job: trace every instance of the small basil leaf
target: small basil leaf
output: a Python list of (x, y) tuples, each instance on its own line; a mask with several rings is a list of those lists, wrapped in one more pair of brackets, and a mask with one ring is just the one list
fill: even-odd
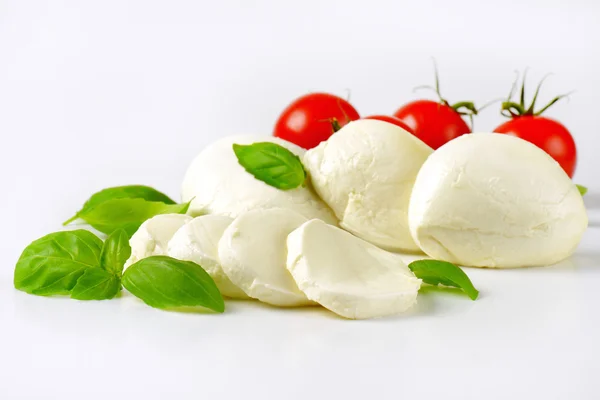
[(123, 186), (108, 188), (100, 191), (92, 195), (84, 204), (81, 210), (76, 213), (73, 217), (63, 223), (63, 225), (67, 225), (75, 220), (80, 218), (80, 215), (88, 211), (99, 204), (109, 200), (123, 198), (137, 198), (152, 201), (161, 202), (167, 204), (175, 204), (177, 203), (163, 193), (156, 190), (150, 187), (141, 185), (129, 185), (127, 186)]
[(583, 196), (588, 192), (588, 188), (582, 185), (576, 184), (576, 186), (580, 194)]
[(223, 312), (225, 307), (223, 299), (214, 281), (199, 265), (192, 262), (178, 260), (165, 256), (153, 256), (141, 260), (128, 267), (123, 274), (122, 282), (124, 287), (135, 296), (139, 298), (152, 307), (164, 309), (188, 306), (201, 306), (217, 312)]
[(271, 186), (284, 190), (288, 190), (296, 188), (302, 185), (306, 179), (306, 172), (301, 162), (299, 157), (287, 149), (275, 143), (264, 142), (247, 145), (243, 145), (233, 144), (233, 150), (240, 164), (243, 168), (257, 179), (262, 181)]
[(418, 260), (409, 264), (409, 267), (416, 277), (422, 279), (425, 283), (433, 285), (441, 284), (446, 286), (460, 288), (473, 300), (477, 299), (479, 292), (473, 285), (469, 278), (462, 269), (451, 263), (443, 261), (433, 260)]
[(78, 280), (71, 292), (71, 298), (81, 300), (99, 300), (112, 299), (118, 294), (121, 289), (121, 283), (119, 277), (102, 268), (88, 268)]
[(33, 294), (42, 295), (68, 294), (75, 285), (80, 276), (84, 274), (86, 269), (100, 266), (100, 256), (103, 242), (91, 232), (84, 230), (75, 230), (53, 233), (45, 236), (31, 243), (23, 252), (16, 265), (14, 275), (14, 288)]
[(108, 200), (99, 204), (92, 208), (81, 213), (80, 218), (84, 220), (93, 227), (103, 233), (110, 234), (118, 229), (123, 229), (129, 237), (134, 234), (142, 223), (155, 216), (161, 214), (184, 214), (189, 207), (190, 203), (169, 205), (159, 202), (154, 202), (141, 199), (136, 199), (122, 198), (118, 199)]
[(100, 261), (101, 267), (113, 275), (121, 276), (124, 264), (131, 255), (131, 248), (129, 244), (129, 237), (123, 229), (118, 229), (108, 236), (104, 243), (101, 254)]

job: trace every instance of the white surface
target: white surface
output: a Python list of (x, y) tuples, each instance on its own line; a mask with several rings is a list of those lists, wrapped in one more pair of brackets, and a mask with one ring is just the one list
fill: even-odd
[[(432, 82), (430, 55), (438, 59), (444, 94), (452, 101), (473, 99), (481, 103), (506, 93), (513, 79), (512, 70), (530, 67), (531, 88), (547, 71), (555, 73), (542, 91), (543, 100), (576, 88), (571, 101), (555, 105), (547, 114), (560, 119), (573, 131), (581, 154), (576, 180), (597, 190), (586, 197), (593, 225), (600, 221), (600, 168), (597, 101), (599, 82), (600, 2), (592, 0), (424, 1), (413, 2), (385, 1), (155, 1), (4, 0), (0, 2), (0, 163), (2, 226), (0, 241), (0, 399), (152, 399), (243, 398), (331, 399), (400, 398), (489, 399), (597, 399), (600, 322), (598, 292), (600, 285), (600, 231), (590, 228), (572, 262), (558, 267), (512, 271), (468, 271), (483, 294), (475, 303), (460, 296), (427, 294), (413, 313), (393, 319), (351, 322), (314, 310), (280, 310), (254, 304), (227, 302), (228, 313), (217, 316), (159, 312), (128, 297), (100, 304), (31, 296), (12, 289), (12, 270), (21, 250), (32, 240), (57, 229), (96, 189), (135, 182), (152, 185), (176, 197), (186, 168), (201, 148), (218, 137), (245, 132), (270, 133), (278, 113), (295, 97), (313, 89), (343, 94), (350, 88), (353, 102), (362, 115), (391, 112), (407, 101), (429, 93), (412, 94), (413, 86)], [(491, 129), (502, 121), (493, 106), (476, 119), (477, 130)]]
[(437, 399), (597, 399), (600, 316), (598, 305), (600, 229), (589, 230), (575, 258), (559, 266), (518, 270), (466, 270), (482, 293), (478, 301), (470, 301), (466, 296), (432, 292), (420, 295), (416, 309), (404, 315), (379, 320), (347, 321), (319, 308), (279, 309), (251, 302), (227, 301), (225, 315), (203, 315), (157, 311), (129, 296), (106, 302), (80, 302), (68, 299), (35, 297), (11, 289), (10, 273), (1, 275), (0, 318), (2, 325), (0, 348), (0, 391), (3, 399), (107, 399), (223, 398), (266, 399), (286, 398), (291, 400), (320, 399), (414, 398)]

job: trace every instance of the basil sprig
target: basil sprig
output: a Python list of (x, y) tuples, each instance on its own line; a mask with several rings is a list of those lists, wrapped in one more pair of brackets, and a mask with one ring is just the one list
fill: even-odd
[(14, 276), (14, 287), (31, 294), (42, 295), (69, 294), (79, 279), (87, 269), (100, 267), (100, 256), (103, 245), (102, 241), (91, 232), (84, 230), (75, 230), (49, 234), (31, 243), (23, 252), (16, 265)]
[(128, 185), (126, 186), (121, 186), (104, 189), (94, 194), (86, 201), (81, 209), (72, 217), (63, 223), (63, 225), (67, 225), (77, 219), (83, 219), (82, 216), (89, 212), (94, 207), (108, 200), (111, 200), (123, 198), (134, 198), (143, 199), (148, 201), (159, 202), (167, 204), (175, 204), (177, 203), (163, 193), (156, 190), (157, 189), (142, 185)]
[(189, 207), (190, 203), (180, 204), (166, 204), (159, 202), (154, 202), (141, 199), (114, 199), (105, 201), (85, 212), (80, 214), (80, 218), (84, 220), (90, 225), (97, 230), (104, 233), (109, 234), (118, 229), (123, 229), (130, 238), (133, 235), (143, 222), (159, 214), (185, 214)]
[(178, 204), (164, 194), (148, 186), (136, 185), (129, 185), (105, 189), (92, 195), (75, 215), (63, 224), (67, 225), (77, 219), (81, 219), (102, 233), (110, 234), (119, 229), (123, 229), (131, 237), (142, 223), (156, 215), (174, 213), (179, 214), (186, 213), (190, 203)]
[(110, 235), (104, 243), (91, 232), (84, 230), (75, 230), (53, 233), (45, 236), (31, 243), (23, 252), (15, 267), (14, 280), (15, 288), (31, 294), (42, 295), (69, 295), (73, 298), (83, 300), (100, 300), (112, 298), (118, 294), (121, 288), (120, 280), (123, 266), (131, 252), (126, 232), (119, 230)]
[(473, 300), (477, 299), (479, 292), (473, 285), (471, 281), (461, 268), (449, 262), (434, 260), (420, 260), (410, 263), (408, 266), (417, 278), (422, 279), (424, 283), (432, 285), (437, 285), (441, 284), (446, 286), (460, 288)]
[(199, 306), (207, 308), (220, 313), (224, 312), (225, 307), (223, 298), (212, 278), (199, 265), (192, 262), (178, 260), (167, 256), (152, 256), (141, 260), (128, 267), (123, 276), (123, 286), (131, 293), (153, 307), (163, 309), (168, 309), (180, 307)]
[(588, 188), (587, 187), (582, 185), (576, 184), (576, 186), (580, 194), (583, 196), (588, 192)]
[(257, 179), (262, 181), (269, 185), (282, 190), (290, 190), (303, 185), (306, 180), (307, 175), (305, 170), (299, 157), (284, 147), (275, 143), (267, 142), (261, 142), (248, 145), (233, 144), (233, 150), (237, 158), (240, 165)]
[(70, 295), (72, 299), (85, 300), (99, 300), (112, 299), (120, 293), (123, 284), (131, 293), (152, 307), (163, 308), (174, 308), (188, 306), (201, 306), (217, 312), (224, 312), (224, 301), (216, 285), (210, 276), (197, 264), (164, 256), (150, 257), (132, 264), (123, 275), (123, 266), (131, 254), (128, 234), (121, 229), (110, 234), (104, 243), (91, 232), (84, 230), (57, 232), (43, 237), (31, 243), (23, 252), (15, 267), (14, 284), (16, 289), (35, 295)]

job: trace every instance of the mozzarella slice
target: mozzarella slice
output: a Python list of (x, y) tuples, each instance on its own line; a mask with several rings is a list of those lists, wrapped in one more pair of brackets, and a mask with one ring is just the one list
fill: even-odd
[(409, 220), (414, 239), (429, 256), (467, 266), (505, 268), (546, 265), (555, 263), (569, 256), (577, 246), (587, 225), (587, 216), (582, 198), (575, 186), (559, 165), (546, 153), (531, 143), (508, 135), (483, 133), (465, 135), (451, 141), (437, 150), (424, 164), (416, 179), (410, 203)]
[(362, 238), (381, 247), (394, 250), (419, 251), (418, 247), (412, 239), (408, 225), (408, 205), (413, 184), (420, 167), (433, 150), (413, 135), (395, 125), (382, 121), (365, 119), (351, 122), (326, 141), (305, 153), (303, 162), (309, 173), (313, 186), (321, 198), (333, 209), (342, 227)]
[(286, 191), (278, 189), (258, 180), (244, 169), (239, 163), (232, 149), (232, 144), (251, 144), (257, 142), (271, 142), (279, 144), (300, 156), (304, 153), (303, 149), (286, 141), (274, 137), (266, 136), (247, 135), (241, 136), (227, 137), (216, 142), (209, 146), (200, 153), (193, 162), (186, 173), (182, 187), (182, 200), (186, 202), (194, 198), (189, 209), (188, 214), (195, 216), (205, 214), (220, 214), (229, 216), (234, 218), (244, 212), (255, 209), (283, 208), (292, 210), (308, 218), (319, 218), (331, 223), (338, 223), (331, 211), (317, 196), (311, 187), (301, 187)]
[(353, 319), (361, 319), (377, 317), (403, 312), (415, 304), (421, 280), (416, 278), (399, 256), (381, 249), (345, 231), (317, 220), (311, 220), (292, 232), (287, 239), (288, 252), (287, 267), (299, 288), (305, 293), (308, 298), (320, 304), (341, 316)]
[(243, 290), (248, 296), (276, 306), (300, 306), (312, 304), (298, 288), (286, 268), (286, 239), (287, 235), (307, 220), (300, 215), (286, 209), (271, 209), (267, 210), (254, 210), (241, 214), (225, 231), (219, 243), (219, 257), (223, 269), (232, 282)]
[(195, 218), (180, 228), (173, 236), (169, 242), (167, 254), (171, 257), (186, 261), (191, 261), (200, 265), (213, 279), (223, 295), (233, 298), (249, 298), (244, 292), (232, 283), (224, 272), (220, 264), (218, 257), (218, 244), (225, 230), (231, 223), (234, 220), (226, 216), (212, 215), (206, 215)]
[(156, 255), (167, 255), (168, 244), (176, 231), (188, 222), (192, 220), (192, 217), (180, 214), (162, 214), (154, 217), (144, 222), (130, 239), (131, 255), (125, 264), (125, 268), (138, 261), (144, 258)]

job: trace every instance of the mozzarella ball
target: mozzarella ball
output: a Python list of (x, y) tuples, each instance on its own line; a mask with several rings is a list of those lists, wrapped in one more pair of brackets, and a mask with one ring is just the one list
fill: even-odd
[(192, 220), (190, 216), (178, 214), (162, 214), (153, 217), (143, 223), (130, 239), (131, 255), (125, 264), (125, 268), (144, 258), (156, 255), (167, 255), (168, 244), (176, 231), (188, 222)]
[(304, 217), (294, 212), (284, 209), (269, 209), (267, 210), (253, 210), (240, 215), (225, 231), (219, 243), (219, 257), (223, 269), (232, 282), (243, 290), (248, 296), (272, 305), (285, 307), (309, 305), (314, 304), (299, 290), (290, 274), (286, 268), (286, 261), (287, 251), (286, 242), (288, 234), (307, 221)]
[(248, 296), (244, 292), (231, 282), (221, 267), (218, 257), (218, 244), (226, 228), (230, 225), (233, 220), (229, 217), (216, 215), (206, 215), (195, 218), (180, 228), (169, 241), (167, 255), (181, 260), (194, 262), (199, 265), (212, 277), (223, 296), (246, 299)]
[(341, 316), (353, 319), (363, 319), (396, 314), (405, 311), (415, 304), (421, 283), (408, 268), (399, 255), (385, 251), (345, 231), (317, 220), (311, 220), (292, 232), (287, 239), (288, 252), (287, 267), (299, 288), (305, 293), (308, 298), (320, 304)]
[(398, 126), (383, 121), (366, 119), (351, 122), (317, 147), (306, 152), (303, 159), (304, 164), (309, 173), (313, 185), (318, 194), (331, 208), (340, 221), (340, 226), (360, 237), (378, 246), (393, 250), (418, 251), (418, 247), (411, 237), (408, 225), (408, 205), (413, 184), (420, 167), (433, 150), (413, 135)]
[(232, 148), (232, 144), (241, 144), (245, 145), (257, 142), (271, 142), (276, 143), (288, 149), (297, 155), (302, 156), (305, 152), (300, 147), (275, 137), (246, 135), (242, 136), (227, 137), (212, 144), (203, 150), (192, 163), (185, 176), (182, 187), (182, 200), (186, 202), (194, 198), (189, 209), (188, 214), (195, 216), (205, 214), (220, 214), (234, 218), (247, 211), (255, 209), (283, 208), (294, 211), (308, 218), (318, 218), (330, 223), (337, 223), (330, 209), (321, 201), (310, 187), (301, 187), (286, 191), (275, 188), (257, 179), (243, 168), (239, 163)]
[(561, 261), (571, 255), (578, 244), (587, 225), (587, 216), (582, 198), (576, 187), (560, 166), (545, 152), (529, 142), (512, 136), (492, 133), (463, 135), (447, 143), (428, 158), (417, 177), (410, 202), (409, 219), (412, 235), (423, 251), (431, 257), (467, 266), (505, 268), (548, 265)]

